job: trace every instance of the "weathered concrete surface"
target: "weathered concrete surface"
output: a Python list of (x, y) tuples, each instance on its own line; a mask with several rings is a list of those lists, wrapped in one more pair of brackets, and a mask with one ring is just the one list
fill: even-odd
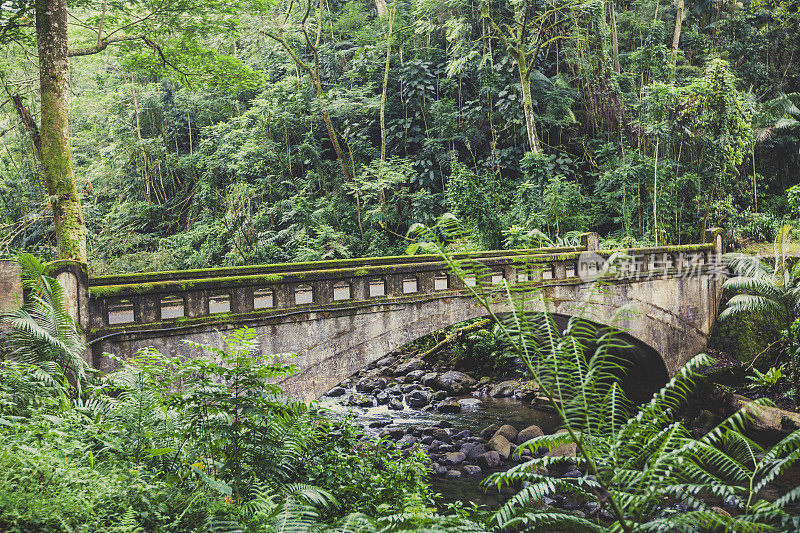
[(21, 278), (21, 268), (17, 263), (7, 260), (0, 260), (0, 313), (6, 312), (18, 306), (23, 297)]
[[(345, 378), (389, 352), (425, 335), (468, 319), (487, 315), (467, 294), (441, 296), (427, 294), (414, 301), (407, 301), (353, 304), (323, 311), (300, 310), (262, 318), (252, 318), (224, 327), (214, 326), (221, 331), (246, 324), (260, 333), (262, 354), (296, 353), (295, 363), (298, 373), (280, 383), (291, 396), (306, 400), (317, 398)], [(716, 316), (721, 295), (722, 279), (702, 275), (693, 277), (645, 278), (630, 279), (606, 285), (599, 293), (595, 284), (575, 281), (544, 286), (542, 290), (550, 305), (549, 312), (570, 317), (585, 307), (588, 298), (595, 302), (582, 316), (600, 324), (616, 326), (662, 355), (667, 372), (672, 375), (686, 362), (704, 348)], [(109, 370), (108, 361), (98, 356), (103, 351), (124, 356), (151, 345), (165, 354), (190, 357), (198, 355), (197, 350), (179, 343), (183, 339), (220, 346), (220, 335), (208, 326), (175, 326), (115, 335), (95, 340), (95, 366)], [(497, 314), (507, 311), (506, 304), (498, 303), (492, 308)]]

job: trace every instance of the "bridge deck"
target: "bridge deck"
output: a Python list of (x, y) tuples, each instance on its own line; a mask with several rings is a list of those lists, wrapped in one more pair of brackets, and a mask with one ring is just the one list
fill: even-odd
[(630, 257), (616, 270), (630, 277), (670, 275), (710, 264), (715, 244), (706, 244), (587, 252), (585, 247), (508, 250), (456, 255), (478, 271), (462, 280), (451, 272), (441, 257), (430, 255), (355, 259), (336, 261), (240, 267), (95, 277), (89, 279), (88, 295), (91, 339), (136, 331), (184, 326), (241, 323), (273, 315), (316, 310), (328, 310), (357, 305), (370, 305), (454, 296), (467, 292), (467, 285), (501, 283), (503, 279), (526, 286), (581, 283), (598, 271), (603, 260), (619, 252)]

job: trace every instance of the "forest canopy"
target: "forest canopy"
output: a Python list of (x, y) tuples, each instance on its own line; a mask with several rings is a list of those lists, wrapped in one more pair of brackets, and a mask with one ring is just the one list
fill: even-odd
[(431, 0), (343, 2), (335, 0), (236, 1), (84, 0), (66, 3), (67, 44), (64, 95), (72, 163), (53, 168), (48, 141), (50, 102), (45, 82), (54, 72), (42, 56), (42, 32), (37, 46), (37, 13), (64, 0), (14, 0), (0, 5), (0, 228), (0, 255), (27, 250), (46, 258), (65, 254), (58, 243), (63, 195), (51, 187), (70, 166), (85, 225), (89, 264), (94, 273), (187, 268), (392, 254), (405, 250), (407, 228), (452, 211), (474, 234), (474, 240), (458, 247), (490, 248), (538, 245), (542, 234), (555, 241), (572, 231), (597, 230), (610, 244), (682, 243), (700, 240), (705, 227), (722, 226), (739, 242), (771, 240), (782, 220), (800, 217), (800, 135), (800, 3), (763, 1)]

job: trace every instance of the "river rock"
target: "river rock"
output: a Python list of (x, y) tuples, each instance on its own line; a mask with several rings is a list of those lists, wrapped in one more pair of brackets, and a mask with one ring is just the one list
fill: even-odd
[(461, 411), (461, 405), (456, 401), (444, 401), (439, 403), (436, 407), (437, 411), (444, 413), (457, 413)]
[(444, 475), (448, 470), (447, 468), (437, 463), (432, 463), (431, 466), (431, 471), (432, 471), (434, 475)]
[(544, 435), (542, 431), (537, 425), (531, 425), (524, 429), (519, 432), (516, 438), (517, 444), (522, 444), (527, 441), (536, 437)]
[(389, 402), (388, 404), (388, 408), (392, 410), (402, 410), (404, 409), (404, 405), (402, 401), (396, 398), (392, 398)]
[(396, 363), (397, 359), (395, 356), (388, 355), (378, 360), (374, 363), (376, 368), (384, 368), (389, 367)]
[(441, 420), (431, 425), (434, 425), (432, 426), (448, 429), (446, 428), (451, 428), (454, 426), (449, 421), (445, 420)]
[(444, 465), (449, 465), (453, 466), (461, 464), (466, 458), (466, 454), (459, 451), (452, 451), (444, 454), (444, 455), (439, 462)]
[[(556, 446), (547, 452), (546, 456), (553, 457), (561, 456), (572, 457), (576, 457), (576, 445), (574, 442), (570, 442), (560, 445)], [(560, 429), (555, 433), (565, 433), (568, 431), (565, 429)]]
[(445, 477), (448, 479), (456, 479), (461, 478), (462, 475), (460, 471), (456, 470), (450, 470), (446, 472)]
[(330, 397), (338, 397), (344, 395), (346, 391), (343, 387), (335, 387), (329, 391), (326, 395)]
[(480, 437), (484, 440), (487, 440), (491, 438), (499, 428), (500, 426), (496, 424), (493, 424), (483, 429), (480, 433)]
[(476, 398), (467, 398), (458, 400), (458, 402), (464, 410), (475, 409), (479, 408), (483, 406), (483, 402)]
[(434, 381), (434, 386), (451, 393), (455, 395), (462, 394), (466, 392), (477, 383), (475, 379), (462, 372), (451, 370), (437, 376), (437, 377)]
[(390, 401), (391, 397), (384, 391), (380, 391), (375, 395), (378, 405), (384, 405), (386, 404)]
[(512, 426), (508, 424), (504, 424), (495, 432), (493, 436), (501, 435), (507, 439), (509, 443), (515, 442), (518, 435), (517, 430)]
[(459, 451), (463, 453), (468, 455), (477, 445), (473, 443), (464, 443), (459, 447)]
[(521, 401), (525, 402), (529, 402), (533, 400), (536, 396), (538, 392), (538, 385), (533, 381), (529, 381), (524, 383), (521, 388), (517, 389), (515, 393), (515, 397)]
[(396, 444), (398, 448), (406, 448), (411, 446), (417, 443), (419, 441), (412, 435), (407, 434), (398, 440)]
[(393, 440), (397, 440), (404, 436), (405, 432), (403, 428), (397, 427), (387, 427), (379, 433), (379, 437), (384, 438), (389, 438)]
[(415, 409), (420, 408), (430, 403), (431, 399), (431, 394), (425, 391), (421, 390), (416, 390), (405, 396), (405, 401), (410, 407)]
[(442, 453), (451, 452), (452, 452), (456, 451), (456, 447), (452, 444), (442, 443), (438, 445), (438, 450), (436, 450)]
[(377, 420), (369, 423), (368, 427), (373, 428), (380, 428), (385, 427), (391, 424), (391, 422), (387, 420)]
[(449, 396), (448, 392), (440, 390), (435, 392), (433, 397), (435, 401), (441, 401), (446, 400)]
[(474, 465), (465, 465), (463, 468), (463, 473), (467, 476), (477, 476), (481, 474), (482, 470), (480, 466)]
[(423, 369), (425, 366), (425, 362), (418, 358), (412, 358), (400, 364), (396, 367), (394, 371), (394, 375), (397, 376), (405, 375), (413, 371)]
[(348, 405), (354, 405), (360, 407), (373, 407), (375, 404), (375, 400), (372, 398), (363, 394), (354, 394), (349, 397), (348, 401)]
[(495, 451), (488, 451), (476, 457), (476, 461), (479, 466), (484, 469), (493, 469), (499, 467), (501, 464), (501, 459), (499, 454)]
[(384, 389), (387, 385), (387, 379), (379, 376), (370, 375), (363, 378), (356, 383), (356, 390), (360, 392), (367, 393), (372, 392), (377, 389)]
[(476, 444), (467, 454), (468, 460), (475, 461), (481, 455), (487, 451), (485, 444)]
[(446, 429), (432, 426), (423, 429), (423, 435), (431, 435), (435, 439), (443, 442), (450, 443), (451, 441), (450, 433)]
[(436, 378), (438, 377), (438, 373), (434, 372), (426, 372), (420, 379), (421, 383), (426, 386), (431, 387), (435, 386)]
[(453, 440), (454, 439), (465, 439), (465, 438), (470, 436), (470, 431), (468, 430), (463, 430), (452, 435)]
[(512, 396), (517, 388), (519, 387), (519, 383), (514, 380), (508, 380), (499, 383), (493, 386), (490, 390), (489, 395), (494, 398), (503, 398)]
[(400, 386), (396, 384), (386, 389), (387, 393), (393, 396), (398, 396), (402, 395), (402, 391)]
[(497, 452), (502, 460), (508, 460), (511, 454), (511, 443), (501, 434), (495, 434), (486, 445), (486, 450)]
[(403, 380), (405, 383), (409, 383), (419, 381), (426, 372), (425, 370), (416, 370), (406, 374)]
[(413, 383), (411, 384), (407, 384), (401, 387), (402, 393), (407, 394), (413, 391), (418, 389), (418, 385)]

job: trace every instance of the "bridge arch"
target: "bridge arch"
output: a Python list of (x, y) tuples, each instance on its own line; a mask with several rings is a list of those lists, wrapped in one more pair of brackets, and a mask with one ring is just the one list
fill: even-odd
[[(180, 340), (220, 346), (219, 333), (247, 324), (259, 333), (263, 354), (295, 353), (298, 373), (280, 383), (289, 394), (299, 399), (314, 399), (370, 363), (412, 341), (446, 327), (487, 314), (469, 294), (476, 280), (460, 279), (447, 271), (447, 266), (436, 256), (406, 256), (385, 258), (368, 258), (328, 262), (244, 267), (91, 278), (79, 315), (87, 318), (92, 347), (91, 362), (102, 370), (112, 370), (109, 359), (100, 357), (104, 351), (125, 357), (144, 347), (153, 347), (165, 354), (191, 357), (201, 355)], [(591, 251), (587, 245), (565, 249), (510, 250), (471, 254), (469, 258), (480, 263), (492, 275), (479, 286), (498, 287), (502, 283), (520, 284), (519, 290), (541, 291), (551, 313), (563, 316), (579, 315), (601, 325), (614, 326), (628, 333), (640, 346), (661, 356), (658, 372), (672, 375), (689, 359), (703, 349), (715, 319), (723, 281), (713, 260), (721, 250), (720, 236), (705, 244), (624, 250), (629, 261), (619, 275), (608, 279), (599, 291), (595, 283), (580, 277), (585, 267), (610, 256), (612, 251)], [(133, 311), (133, 322), (111, 323), (109, 312), (118, 299), (126, 299)], [(186, 309), (182, 317), (163, 316), (161, 302), (166, 295), (179, 295)], [(209, 299), (218, 292), (228, 294), (226, 312), (211, 313)], [(500, 300), (491, 307), (494, 313), (508, 312), (508, 303)], [(586, 313), (580, 311), (588, 299), (594, 303)], [(582, 262), (584, 253), (589, 253), (591, 262)], [(543, 300), (529, 299), (529, 308)]]

